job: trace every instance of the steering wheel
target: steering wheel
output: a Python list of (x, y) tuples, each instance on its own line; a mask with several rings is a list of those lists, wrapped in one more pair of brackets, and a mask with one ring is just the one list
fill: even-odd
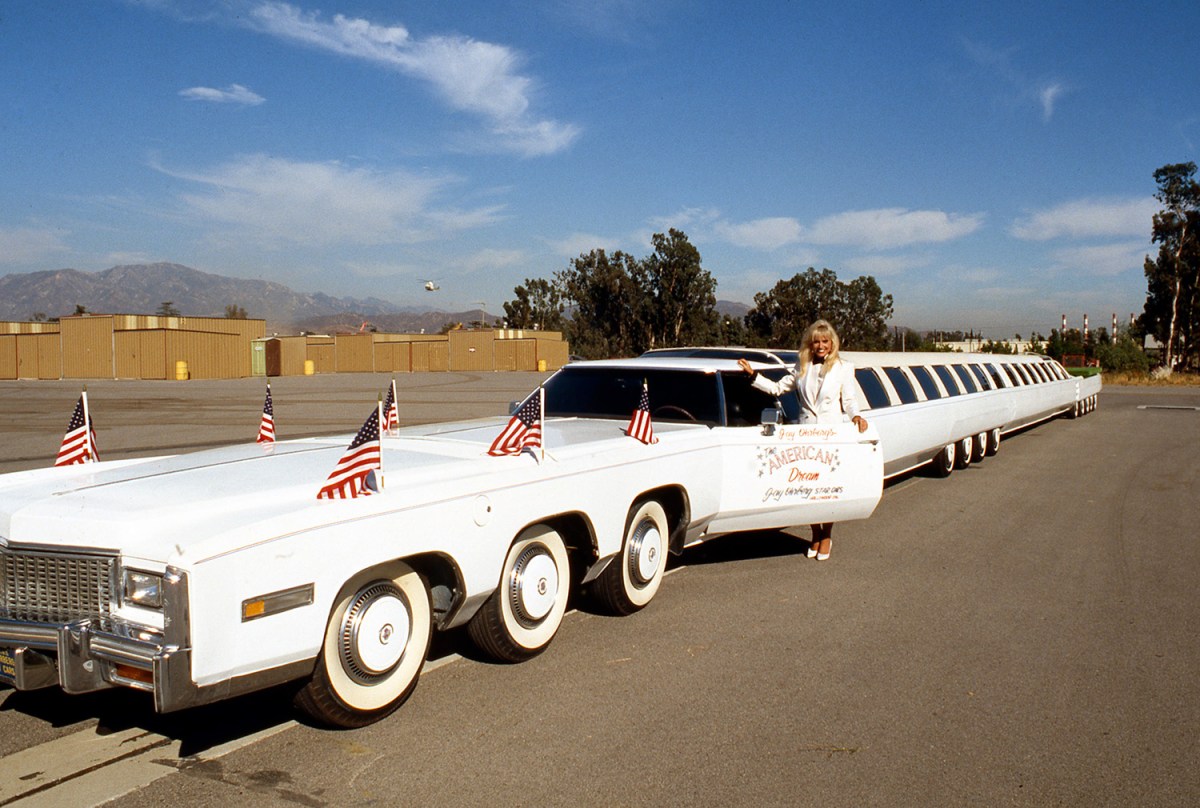
[(669, 411), (677, 412), (694, 422), (698, 422), (698, 419), (694, 415), (684, 408), (676, 405), (667, 404), (669, 405), (662, 405), (654, 409), (652, 414), (656, 416), (661, 413)]

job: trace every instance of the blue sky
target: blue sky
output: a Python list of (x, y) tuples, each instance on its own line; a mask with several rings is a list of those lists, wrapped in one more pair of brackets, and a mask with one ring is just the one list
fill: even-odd
[(0, 274), (70, 267), (94, 272), (117, 264), (172, 261), (213, 273), (283, 282), (296, 289), (463, 310), (484, 305), (495, 314), (525, 278), (547, 278), (593, 247), (648, 255), (650, 234), (675, 227), (687, 233), (718, 283), (718, 297), (743, 302), (809, 266), (833, 269), (843, 281), (870, 273), (895, 300), (895, 323), (916, 328), (976, 329), (993, 338), (1051, 330), (1064, 312), (1075, 326), (1087, 312), (1094, 327), (1142, 310), (1156, 167), (1200, 159), (1200, 74), (1187, 47), (1200, 26), (1197, 3), (1121, 4), (1080, 3), (928, 4), (654, 0), (463, 0), (459, 2), (66, 0), (0, 4)]

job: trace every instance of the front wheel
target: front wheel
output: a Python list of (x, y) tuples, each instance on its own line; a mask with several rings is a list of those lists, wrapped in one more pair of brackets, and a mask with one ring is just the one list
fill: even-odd
[(556, 634), (565, 613), (570, 587), (569, 561), (564, 542), (559, 533), (543, 524), (524, 531), (511, 547), (505, 559), (500, 584), (468, 624), (468, 632), (476, 646), (498, 661), (521, 662), (543, 651)]
[(432, 631), (429, 591), (421, 576), (406, 565), (398, 562), (358, 575), (344, 587), (331, 613), (317, 665), (311, 679), (295, 697), (296, 706), (320, 723), (343, 728), (363, 727), (385, 717), (403, 704), (415, 688), (429, 648)]
[(591, 590), (602, 607), (614, 614), (627, 615), (639, 610), (650, 602), (660, 587), (665, 570), (667, 558), (667, 541), (670, 529), (665, 509), (657, 500), (646, 500), (636, 505), (628, 521), (622, 548), (617, 558), (613, 559), (591, 586)]

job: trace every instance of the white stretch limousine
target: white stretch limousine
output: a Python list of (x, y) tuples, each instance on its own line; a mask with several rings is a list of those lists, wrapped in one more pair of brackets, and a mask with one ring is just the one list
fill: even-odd
[[(319, 500), (315, 496), (352, 436), (284, 441), (267, 448), (250, 443), (179, 456), (100, 462), (14, 473), (0, 477), (0, 679), (22, 690), (58, 685), (71, 694), (118, 686), (148, 691), (160, 711), (171, 711), (294, 680), (303, 682), (296, 703), (321, 723), (356, 727), (386, 716), (410, 695), (425, 661), (433, 631), (463, 625), (482, 650), (500, 660), (519, 661), (545, 650), (560, 627), (571, 587), (583, 587), (604, 610), (627, 614), (647, 605), (658, 590), (670, 552), (724, 533), (869, 517), (883, 489), (882, 452), (874, 429), (761, 423), (776, 407), (730, 359), (647, 358), (568, 365), (546, 381), (544, 419), (541, 449), (510, 456), (490, 456), (493, 439), (514, 422), (503, 418), (403, 428), (381, 441), (383, 487), (375, 493), (351, 499)], [(626, 433), (645, 389), (657, 441), (644, 443)]]
[[(841, 352), (841, 357), (855, 365), (858, 403), (880, 435), (886, 477), (892, 477), (928, 463), (940, 477), (997, 453), (1003, 435), (1061, 415), (1074, 418), (1094, 410), (1101, 387), (1101, 376), (1073, 377), (1056, 360), (1038, 355), (938, 352)], [(791, 367), (798, 359), (797, 351), (730, 348), (678, 348), (649, 351), (646, 356), (706, 357), (731, 359), (746, 358), (760, 371), (769, 372), (780, 365)], [(792, 394), (781, 399), (787, 418), (795, 418), (800, 406)]]

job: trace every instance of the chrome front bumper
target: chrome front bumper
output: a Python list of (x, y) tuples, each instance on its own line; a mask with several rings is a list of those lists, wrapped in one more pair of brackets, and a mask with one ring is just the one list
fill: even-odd
[(188, 625), (188, 585), (186, 573), (169, 567), (164, 579), (164, 632), (114, 619), (81, 619), (58, 624), (11, 619), (0, 611), (0, 680), (22, 691), (58, 685), (67, 693), (86, 693), (119, 685), (153, 693), (156, 710), (164, 713), (204, 704), (310, 675), (316, 660), (307, 660), (199, 687), (193, 680)]

